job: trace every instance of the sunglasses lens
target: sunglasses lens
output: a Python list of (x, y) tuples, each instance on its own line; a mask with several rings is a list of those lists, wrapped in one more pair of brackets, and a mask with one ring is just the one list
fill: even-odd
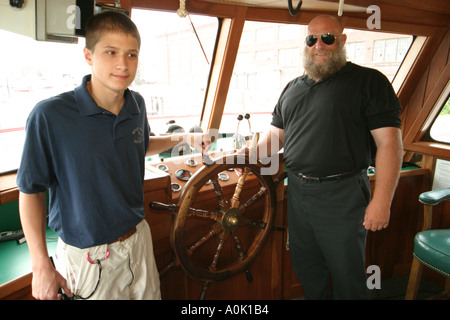
[(327, 45), (330, 45), (334, 43), (335, 39), (335, 38), (334, 34), (333, 34), (327, 33), (329, 34), (322, 34), (321, 38), (322, 42), (323, 42)]
[(308, 47), (312, 47), (317, 41), (317, 36), (313, 35), (309, 35), (308, 37), (307, 35), (305, 42)]
[[(321, 36), (321, 40), (324, 44), (328, 45), (332, 45), (335, 41), (335, 37), (334, 34), (328, 33), (326, 34), (322, 34)], [(316, 35), (309, 35), (308, 37), (307, 35), (305, 42), (308, 47), (311, 47), (315, 45), (318, 39), (318, 36)]]

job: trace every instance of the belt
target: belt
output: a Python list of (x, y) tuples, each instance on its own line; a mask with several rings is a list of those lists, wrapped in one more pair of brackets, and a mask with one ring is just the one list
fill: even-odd
[(122, 242), (124, 241), (133, 235), (136, 231), (136, 227), (134, 227), (126, 233), (122, 235), (122, 236), (115, 240), (108, 244), (112, 244), (118, 242)]
[(297, 173), (298, 176), (303, 180), (308, 183), (318, 183), (328, 181), (334, 181), (343, 180), (343, 179), (358, 175), (358, 174), (362, 174), (366, 169), (360, 169), (353, 171), (339, 174), (331, 175), (323, 177), (315, 177), (306, 175), (302, 173)]

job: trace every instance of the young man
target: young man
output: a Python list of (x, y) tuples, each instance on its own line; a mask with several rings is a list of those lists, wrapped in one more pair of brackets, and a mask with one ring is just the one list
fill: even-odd
[[(136, 75), (140, 45), (140, 34), (133, 22), (126, 16), (116, 12), (105, 12), (93, 17), (86, 25), (86, 47), (84, 51), (85, 59), (92, 69), (92, 74), (84, 77), (81, 85), (74, 90), (38, 103), (29, 116), (22, 160), (18, 173), (17, 182), (20, 192), (20, 213), (23, 229), (26, 236), (32, 262), (32, 294), (37, 299), (57, 299), (62, 297), (57, 290), (62, 289), (66, 295), (81, 299), (160, 299), (159, 278), (154, 257), (150, 229), (145, 220), (143, 192), (144, 160), (146, 154), (155, 154), (173, 147), (182, 140), (201, 151), (201, 134), (181, 136), (176, 142), (173, 136), (154, 137), (149, 144), (149, 131), (144, 100), (141, 95), (128, 89)], [(46, 218), (47, 214), (45, 196), (49, 189), (49, 225), (59, 236), (55, 259), (56, 271), (49, 260), (45, 237)]]
[[(291, 81), (283, 91), (273, 112), (272, 127), (260, 140), (258, 148), (263, 145), (272, 155), (284, 146), (284, 158), (289, 178), (287, 204), (290, 250), (293, 266), (304, 290), (306, 299), (327, 299), (329, 277), (332, 279), (334, 299), (366, 299), (370, 297), (366, 284), (365, 257), (365, 243), (367, 230), (375, 231), (387, 228), (389, 221), (391, 203), (398, 179), (402, 160), (402, 145), (400, 127), (400, 104), (387, 78), (376, 70), (365, 68), (346, 61), (345, 45), (346, 37), (340, 24), (334, 17), (322, 15), (313, 19), (308, 26), (304, 56), (305, 74)], [(373, 157), (372, 138), (377, 148), (375, 161), (376, 171), (376, 182), (372, 199), (368, 177), (366, 171)]]

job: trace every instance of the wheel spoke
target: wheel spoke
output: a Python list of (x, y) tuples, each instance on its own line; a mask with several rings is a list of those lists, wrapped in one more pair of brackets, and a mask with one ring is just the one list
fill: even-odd
[(249, 219), (242, 223), (242, 224), (250, 227), (259, 229), (264, 230), (266, 227), (267, 225), (268, 224), (262, 221), (257, 221)]
[(229, 205), (228, 201), (225, 199), (222, 187), (218, 181), (217, 177), (216, 177), (211, 178), (211, 179), (215, 192), (216, 195), (219, 201), (219, 206), (222, 211), (226, 211), (228, 209)]
[(232, 234), (233, 242), (237, 251), (239, 257), (242, 261), (246, 259), (247, 256), (244, 251), (242, 247), (242, 244), (237, 232), (233, 232)]
[(264, 196), (267, 192), (267, 190), (265, 187), (261, 187), (259, 191), (251, 197), (243, 204), (240, 205), (239, 208), (242, 211), (246, 211), (244, 210), (248, 207), (260, 198)]
[(196, 217), (205, 218), (211, 219), (215, 221), (220, 222), (222, 218), (222, 214), (218, 212), (212, 212), (207, 210), (192, 208), (191, 206), (188, 211), (188, 216), (192, 217)]
[(187, 252), (189, 256), (191, 256), (193, 252), (207, 241), (213, 236), (219, 234), (223, 230), (220, 223), (217, 223), (206, 233), (198, 240), (187, 248)]
[(213, 257), (213, 259), (209, 267), (210, 272), (211, 271), (215, 271), (216, 269), (217, 264), (220, 257), (220, 254), (222, 250), (224, 241), (225, 241), (225, 232), (221, 232), (218, 237), (219, 238), (219, 242)]
[(240, 194), (244, 186), (245, 180), (249, 172), (249, 168), (247, 167), (245, 167), (240, 177), (239, 178), (235, 188), (235, 191), (232, 197), (231, 202), (231, 206), (236, 208), (239, 207), (240, 201)]
[(162, 276), (171, 269), (171, 268), (176, 267), (180, 265), (180, 260), (178, 259), (173, 259), (170, 263), (163, 268), (164, 269), (159, 270), (159, 275)]

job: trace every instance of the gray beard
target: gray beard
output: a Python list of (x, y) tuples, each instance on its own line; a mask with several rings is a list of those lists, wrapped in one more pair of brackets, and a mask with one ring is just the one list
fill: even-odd
[(345, 46), (343, 46), (336, 50), (338, 51), (333, 52), (329, 60), (323, 65), (319, 65), (315, 63), (313, 58), (307, 50), (307, 48), (305, 47), (303, 56), (304, 68), (307, 75), (315, 81), (327, 78), (335, 73), (343, 67), (347, 62)]

